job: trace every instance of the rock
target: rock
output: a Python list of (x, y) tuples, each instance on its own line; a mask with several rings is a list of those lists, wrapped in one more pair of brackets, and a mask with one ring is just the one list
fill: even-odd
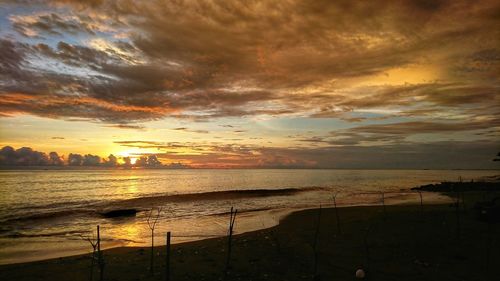
[(365, 271), (362, 269), (357, 269), (355, 275), (357, 279), (364, 279), (365, 277)]

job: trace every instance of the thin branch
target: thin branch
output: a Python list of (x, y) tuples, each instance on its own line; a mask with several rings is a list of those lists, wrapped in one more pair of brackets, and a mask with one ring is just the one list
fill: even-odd
[(153, 219), (153, 207), (150, 211), (147, 220), (148, 225), (150, 229), (154, 231), (154, 230), (159, 219), (160, 215), (162, 211), (162, 207), (161, 207), (157, 209), (157, 213), (155, 217)]

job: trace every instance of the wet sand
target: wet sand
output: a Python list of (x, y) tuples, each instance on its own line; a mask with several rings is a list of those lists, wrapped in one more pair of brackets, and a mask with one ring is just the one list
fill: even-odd
[[(423, 213), (419, 205), (391, 206), (384, 208), (380, 206), (339, 208), (340, 233), (337, 227), (335, 210), (331, 208), (321, 210), (319, 233), (317, 225), (320, 210), (316, 209), (295, 212), (285, 218), (275, 227), (233, 236), (232, 252), (227, 280), (313, 280), (315, 273), (322, 280), (354, 280), (356, 268), (365, 268), (368, 280), (493, 280), (493, 271), (500, 262), (500, 243), (499, 239), (500, 225), (478, 221), (473, 210), (469, 208), (461, 209), (457, 216), (456, 208), (448, 204), (424, 206)], [(227, 247), (227, 238), (216, 238), (172, 245), (171, 258), (171, 280), (223, 280)], [(122, 247), (104, 251), (105, 266), (104, 280), (165, 280), (165, 245), (154, 248), (155, 263), (154, 274), (150, 273), (150, 248)], [(90, 280), (90, 254), (34, 262), (0, 266), (1, 280)], [(93, 273), (93, 280), (100, 280), (96, 269)]]

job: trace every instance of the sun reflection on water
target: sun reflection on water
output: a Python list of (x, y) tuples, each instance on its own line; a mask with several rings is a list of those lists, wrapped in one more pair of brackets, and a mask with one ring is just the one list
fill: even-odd
[(145, 235), (146, 235), (144, 227), (139, 223), (132, 223), (128, 224), (122, 225), (114, 230), (116, 231), (115, 237), (124, 241), (125, 246), (136, 246), (142, 244), (144, 244), (145, 240)]

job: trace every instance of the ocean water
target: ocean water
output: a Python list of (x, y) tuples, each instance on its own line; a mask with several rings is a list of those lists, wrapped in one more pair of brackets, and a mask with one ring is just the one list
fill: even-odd
[[(294, 210), (332, 205), (332, 196), (336, 193), (338, 205), (343, 206), (381, 204), (381, 192), (385, 192), (386, 205), (419, 201), (418, 195), (409, 191), (411, 187), (448, 180), (467, 180), (500, 174), (500, 171), (388, 170), (289, 170), (285, 169), (204, 170), (40, 170), (0, 171), (0, 264), (37, 260), (87, 252), (92, 248), (86, 239), (94, 237), (96, 225), (100, 225), (104, 248), (120, 246), (144, 246), (150, 243), (150, 231), (146, 222), (150, 209), (162, 208), (155, 233), (157, 244), (164, 244), (164, 234), (171, 230), (174, 243), (225, 235), (227, 231), (228, 213), (232, 206), (239, 209), (235, 229), (237, 233), (269, 227), (278, 223), (280, 218)], [(138, 209), (136, 216), (117, 218), (105, 218), (103, 212), (123, 209)], [(437, 194), (425, 193), (424, 204), (448, 199)]]

